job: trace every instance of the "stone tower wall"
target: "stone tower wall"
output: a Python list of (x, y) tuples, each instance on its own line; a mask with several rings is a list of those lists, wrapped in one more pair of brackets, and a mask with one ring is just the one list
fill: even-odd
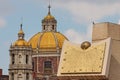
[[(25, 46), (21, 47), (13, 46), (14, 47), (10, 47), (10, 57), (9, 72), (9, 80), (29, 80), (27, 79), (32, 80), (32, 75), (33, 77), (32, 72), (32, 51), (31, 47), (23, 47)], [(28, 55), (28, 59), (26, 64), (26, 62), (26, 55)], [(12, 57), (13, 53), (15, 58), (13, 59)], [(13, 62), (14, 59), (14, 64)]]

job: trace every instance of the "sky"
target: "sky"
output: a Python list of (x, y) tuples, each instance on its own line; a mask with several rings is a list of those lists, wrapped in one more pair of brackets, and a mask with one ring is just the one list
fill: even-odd
[[(51, 9), (51, 13), (56, 19), (58, 23), (57, 24), (57, 31), (61, 32), (63, 34), (72, 42), (76, 43), (80, 43), (84, 41), (91, 41), (92, 33), (92, 23), (110, 22), (118, 24), (120, 24), (120, 0), (54, 0), (56, 1), (52, 0), (50, 2), (52, 8)], [(20, 24), (22, 23), (23, 25), (23, 29), (25, 33), (25, 39), (28, 40), (35, 34), (39, 32), (41, 32), (41, 20), (47, 15), (48, 11), (49, 0), (0, 0), (0, 67), (1, 69), (2, 67), (4, 74), (8, 74), (9, 58), (9, 46), (17, 40), (17, 34), (20, 28)]]

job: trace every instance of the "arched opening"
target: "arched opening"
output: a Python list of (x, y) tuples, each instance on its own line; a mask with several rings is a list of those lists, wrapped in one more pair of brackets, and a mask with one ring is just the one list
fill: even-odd
[(26, 64), (28, 64), (28, 61), (29, 57), (30, 56), (26, 55)]
[(54, 25), (52, 25), (52, 30), (54, 30)]
[(45, 24), (43, 27), (43, 30), (45, 30)]

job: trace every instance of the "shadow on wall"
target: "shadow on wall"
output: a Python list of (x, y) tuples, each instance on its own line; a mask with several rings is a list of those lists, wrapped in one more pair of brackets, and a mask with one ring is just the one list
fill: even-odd
[(119, 80), (120, 78), (120, 73), (119, 75), (120, 71), (120, 64), (114, 56), (112, 54), (110, 62), (109, 77), (109, 80)]

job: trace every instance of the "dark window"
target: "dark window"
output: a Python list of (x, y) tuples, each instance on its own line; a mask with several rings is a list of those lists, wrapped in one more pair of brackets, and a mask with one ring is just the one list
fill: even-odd
[(34, 72), (34, 62), (32, 62), (32, 69)]
[(45, 29), (45, 24), (43, 27), (44, 31)]
[(52, 25), (52, 29), (54, 30), (54, 25)]
[(21, 63), (21, 60), (22, 56), (20, 54), (19, 56), (19, 63)]
[(44, 68), (52, 68), (52, 62), (50, 61), (45, 61), (44, 64)]
[(26, 56), (26, 64), (28, 64), (28, 58), (29, 58), (27, 54)]
[(12, 64), (16, 63), (15, 62), (15, 56), (16, 55), (12, 54)]
[(45, 61), (44, 64), (44, 74), (48, 75), (52, 74), (52, 62), (50, 61)]
[(26, 73), (26, 80), (29, 80), (29, 73)]

